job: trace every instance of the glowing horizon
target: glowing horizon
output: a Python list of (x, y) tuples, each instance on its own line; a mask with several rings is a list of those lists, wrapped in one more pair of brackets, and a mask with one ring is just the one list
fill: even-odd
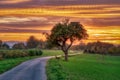
[[(61, 21), (65, 18), (70, 18), (70, 21), (75, 21), (79, 22), (84, 25), (85, 29), (88, 31), (89, 37), (86, 41), (87, 42), (98, 41), (96, 40), (107, 42), (118, 44), (120, 44), (120, 22), (119, 24), (120, 18), (120, 5), (116, 3), (112, 4), (106, 4), (100, 3), (102, 4), (77, 4), (77, 1), (80, 2), (77, 0), (76, 0), (76, 4), (72, 4), (72, 0), (70, 4), (61, 5), (63, 4), (56, 1), (53, 5), (50, 1), (51, 5), (42, 5), (42, 3), (38, 3), (41, 5), (39, 5), (35, 2), (32, 0), (23, 0), (19, 1), (15, 0), (11, 1), (11, 2), (7, 0), (2, 0), (0, 3), (1, 7), (0, 8), (0, 40), (7, 41), (26, 41), (27, 38), (32, 35), (38, 38), (39, 39), (43, 39), (44, 41), (45, 37), (40, 33), (45, 32), (49, 32), (55, 24)], [(35, 5), (29, 5), (26, 7), (25, 5), (26, 3), (31, 4), (37, 4)], [(42, 1), (47, 4), (49, 3), (46, 1)], [(6, 7), (3, 5), (7, 5)], [(23, 7), (20, 6), (23, 5)], [(59, 4), (58, 6), (56, 5)], [(21, 39), (18, 38), (20, 37)]]

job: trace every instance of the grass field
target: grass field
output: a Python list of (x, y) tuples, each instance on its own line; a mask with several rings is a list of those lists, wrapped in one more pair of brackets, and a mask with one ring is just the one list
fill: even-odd
[(105, 56), (99, 55), (82, 54), (78, 56), (70, 57), (68, 62), (65, 62), (63, 59), (59, 60), (53, 59), (48, 62), (49, 64), (47, 66), (47, 70), (48, 80), (120, 80), (120, 55), (119, 57), (117, 56)]
[(63, 54), (62, 51), (58, 50), (41, 50), (43, 51), (43, 55), (39, 56), (34, 56), (26, 57), (16, 58), (6, 59), (0, 60), (0, 74), (14, 67), (22, 62), (26, 61), (27, 60), (28, 60), (39, 57), (49, 56), (53, 56)]
[(30, 57), (24, 57), (20, 58), (8, 59), (0, 60), (0, 74), (14, 67), (22, 62), (23, 62), (30, 59), (37, 58), (39, 56), (34, 56)]

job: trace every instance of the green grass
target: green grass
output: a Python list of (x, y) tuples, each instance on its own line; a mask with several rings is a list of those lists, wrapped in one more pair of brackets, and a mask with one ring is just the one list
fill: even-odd
[(63, 52), (60, 50), (41, 50), (43, 51), (43, 55), (41, 56), (54, 56), (59, 55), (63, 55)]
[[(77, 56), (71, 57), (70, 57), (68, 62), (66, 62), (62, 59), (58, 61), (57, 61), (54, 59), (50, 60), (48, 65), (47, 66), (47, 70), (48, 80), (120, 80), (120, 56), (106, 56), (98, 55), (82, 54)], [(56, 77), (59, 77), (56, 72), (59, 72), (59, 70), (54, 71), (52, 70), (57, 69), (54, 67), (59, 65), (60, 66), (60, 71), (62, 72), (61, 75), (64, 74), (66, 75), (61, 77), (64, 77), (64, 79), (60, 79)]]
[(58, 60), (53, 59), (49, 61), (49, 65), (47, 65), (47, 72), (48, 76), (47, 74), (48, 80), (65, 80), (66, 76), (66, 74), (63, 69), (63, 68), (60, 64)]
[(44, 53), (40, 56), (34, 56), (28, 57), (14, 58), (6, 59), (0, 60), (0, 74), (10, 69), (23, 62), (27, 60), (28, 60), (39, 57), (49, 56), (53, 56), (63, 54), (62, 51), (58, 50), (42, 50), (43, 52)]
[(37, 58), (39, 56), (34, 56), (30, 57), (24, 57), (20, 58), (8, 59), (0, 60), (0, 74), (14, 67), (22, 62), (23, 62), (30, 59)]

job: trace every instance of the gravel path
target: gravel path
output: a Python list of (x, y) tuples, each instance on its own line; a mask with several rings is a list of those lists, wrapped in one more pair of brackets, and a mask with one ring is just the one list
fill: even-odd
[(44, 57), (31, 60), (24, 62), (16, 67), (12, 69), (11, 70), (4, 73), (0, 75), (0, 80), (47, 80), (46, 72), (45, 68), (47, 60), (51, 58), (52, 58), (52, 56), (50, 57)]

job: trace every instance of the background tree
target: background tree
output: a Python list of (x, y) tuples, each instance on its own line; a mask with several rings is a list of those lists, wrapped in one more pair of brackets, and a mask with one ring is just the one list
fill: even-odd
[(21, 43), (14, 44), (12, 48), (15, 49), (25, 49), (26, 48), (25, 44), (21, 42)]
[(0, 40), (0, 49), (2, 46), (2, 40)]
[(69, 49), (72, 45), (75, 40), (77, 40), (86, 39), (88, 36), (87, 32), (84, 28), (83, 25), (78, 22), (69, 22), (69, 21), (67, 18), (66, 20), (62, 22), (57, 24), (52, 28), (51, 33), (47, 38), (47, 41), (48, 45), (57, 46), (57, 47), (61, 47), (61, 49), (64, 53), (65, 55), (65, 59), (67, 62), (68, 58), (68, 51)]
[(36, 48), (38, 46), (39, 42), (39, 40), (37, 40), (34, 36), (30, 36), (28, 40), (27, 41), (27, 48)]
[(6, 43), (5, 42), (2, 46), (3, 49), (9, 49), (11, 47)]

